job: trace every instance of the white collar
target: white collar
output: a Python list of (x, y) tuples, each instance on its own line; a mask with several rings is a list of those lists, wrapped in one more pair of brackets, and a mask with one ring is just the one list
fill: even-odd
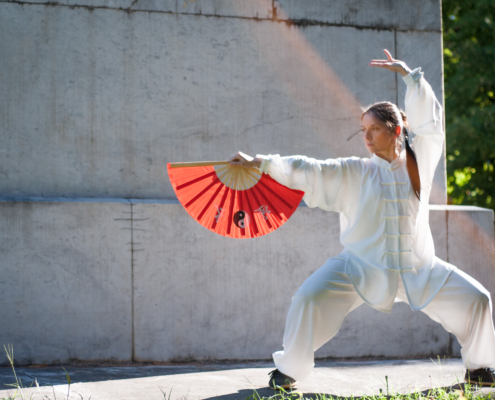
[(402, 149), (399, 156), (389, 163), (388, 161), (378, 156), (374, 153), (373, 154), (371, 158), (371, 161), (375, 164), (381, 167), (389, 169), (394, 169), (400, 165), (403, 159), (405, 161), (406, 157), (406, 153), (405, 149)]

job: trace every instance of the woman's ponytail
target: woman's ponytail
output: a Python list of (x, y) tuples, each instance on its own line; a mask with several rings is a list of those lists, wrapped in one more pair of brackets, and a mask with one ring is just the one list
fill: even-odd
[(408, 154), (416, 161), (416, 156), (413, 150), (410, 145), (410, 140), (411, 140), (409, 132), (409, 125), (407, 121), (407, 117), (404, 111), (400, 110), (401, 115), (403, 123), (403, 132), (405, 144), (405, 147)]

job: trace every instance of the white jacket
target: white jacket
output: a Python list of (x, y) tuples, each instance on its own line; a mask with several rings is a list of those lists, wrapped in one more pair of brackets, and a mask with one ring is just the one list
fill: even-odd
[(390, 163), (374, 154), (370, 159), (354, 157), (320, 160), (301, 156), (257, 155), (263, 159), (260, 169), (285, 186), (306, 192), (303, 199), (308, 206), (339, 212), (341, 229), (340, 240), (345, 249), (338, 257), (346, 260), (346, 271), (356, 290), (366, 303), (380, 311), (390, 312), (396, 295), (400, 273), (406, 290), (411, 308), (416, 311), (426, 306), (440, 289), (455, 267), (435, 262), (435, 251), (429, 224), (429, 209), (428, 205), (435, 169), (441, 156), (444, 138), (442, 123), (442, 109), (429, 85), (419, 68), (403, 78), (407, 86), (405, 105), (410, 129), (416, 136), (411, 140), (416, 154), (421, 183), (420, 202), (413, 192), (406, 166), (406, 154), (404, 146), (399, 157)]

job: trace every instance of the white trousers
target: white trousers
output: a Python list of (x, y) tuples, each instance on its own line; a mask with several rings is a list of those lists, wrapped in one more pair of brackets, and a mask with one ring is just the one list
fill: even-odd
[[(314, 351), (334, 337), (340, 328), (346, 315), (364, 302), (355, 290), (345, 271), (345, 261), (338, 258), (331, 258), (305, 281), (294, 296), (287, 317), (283, 342), (284, 350), (273, 353), (273, 359), (278, 370), (299, 381), (306, 378), (314, 366)], [(424, 308), (420, 310), (456, 336), (462, 348), (461, 353), (465, 368), (474, 369), (495, 366), (495, 333), (492, 318), (490, 294), (480, 283), (459, 269), (455, 269), (432, 301)], [(401, 278), (396, 300), (407, 302), (407, 296)], [(437, 258), (437, 262), (446, 263)]]

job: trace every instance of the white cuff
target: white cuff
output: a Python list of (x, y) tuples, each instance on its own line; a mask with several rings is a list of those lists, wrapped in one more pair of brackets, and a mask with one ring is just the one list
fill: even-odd
[(403, 77), (402, 78), (408, 87), (410, 87), (415, 85), (417, 81), (419, 81), (424, 74), (421, 70), (421, 66), (412, 71), (407, 75)]
[(269, 157), (269, 156), (257, 154), (256, 157), (262, 159), (262, 161), (259, 168), (260, 172), (264, 173), (268, 173), (271, 161)]

